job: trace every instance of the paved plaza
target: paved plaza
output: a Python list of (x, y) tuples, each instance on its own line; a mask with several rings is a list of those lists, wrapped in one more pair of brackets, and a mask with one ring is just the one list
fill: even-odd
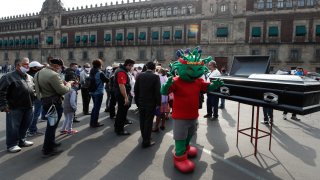
[[(7, 153), (5, 142), (5, 113), (0, 113), (0, 179), (5, 180), (19, 179), (28, 180), (61, 179), (76, 180), (81, 179), (136, 180), (161, 180), (170, 179), (177, 180), (216, 179), (220, 180), (227, 179), (273, 179), (284, 179), (288, 180), (295, 179), (301, 179), (314, 180), (319, 179), (320, 159), (320, 128), (319, 113), (303, 116), (298, 116), (302, 121), (282, 120), (282, 112), (275, 111), (271, 152), (268, 148), (269, 138), (263, 138), (259, 140), (257, 157), (254, 156), (254, 145), (250, 143), (249, 137), (239, 134), (239, 147), (236, 147), (238, 102), (226, 101), (226, 109), (219, 111), (219, 120), (213, 121), (202, 118), (206, 112), (205, 107), (200, 110), (199, 125), (196, 135), (191, 142), (200, 149), (198, 156), (193, 160), (196, 164), (195, 172), (188, 174), (183, 174), (174, 169), (172, 157), (173, 144), (172, 133), (172, 120), (168, 120), (165, 131), (151, 134), (157, 145), (146, 149), (142, 149), (139, 127), (138, 115), (134, 104), (129, 111), (128, 119), (135, 122), (125, 128), (133, 134), (129, 136), (118, 136), (114, 133), (113, 122), (109, 117), (109, 113), (101, 112), (99, 121), (106, 125), (95, 129), (89, 128), (89, 116), (83, 116), (81, 112), (82, 106), (79, 93), (79, 104), (78, 119), (82, 122), (74, 124), (74, 129), (80, 130), (78, 134), (72, 135), (57, 135), (57, 140), (62, 143), (61, 149), (65, 151), (60, 155), (47, 158), (42, 157), (41, 150), (44, 136), (40, 136), (28, 138), (36, 143), (31, 147), (23, 148), (21, 152), (14, 154)], [(251, 106), (241, 104), (240, 119), (240, 128), (250, 127), (251, 122)], [(39, 122), (38, 126), (41, 131), (45, 131), (45, 122)], [(260, 124), (261, 129), (266, 129), (265, 125)], [(105, 110), (103, 105), (101, 111)], [(292, 114), (288, 114), (289, 119)]]

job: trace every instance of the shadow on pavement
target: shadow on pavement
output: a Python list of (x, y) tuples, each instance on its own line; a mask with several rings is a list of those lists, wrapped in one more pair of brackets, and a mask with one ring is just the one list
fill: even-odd
[[(101, 179), (123, 179), (138, 180), (140, 175), (150, 166), (156, 157), (156, 153), (160, 147), (162, 141), (165, 134), (163, 133), (157, 133), (157, 136), (153, 133), (152, 135), (153, 139), (156, 143), (155, 145), (148, 148), (142, 148), (141, 144), (142, 140), (140, 136), (139, 141), (139, 142), (136, 147), (134, 147), (132, 151), (128, 154), (125, 154), (125, 159), (119, 164), (110, 170), (108, 174), (107, 174)], [(155, 177), (157, 173), (154, 173), (150, 174), (146, 174), (143, 179), (158, 179)]]
[(312, 148), (299, 143), (299, 142), (295, 140), (291, 137), (289, 136), (277, 127), (275, 125), (273, 128), (273, 139), (278, 142), (278, 143), (286, 152), (290, 153), (296, 157), (297, 157), (307, 164), (312, 166), (316, 166), (315, 160), (317, 156), (316, 153), (316, 151)]

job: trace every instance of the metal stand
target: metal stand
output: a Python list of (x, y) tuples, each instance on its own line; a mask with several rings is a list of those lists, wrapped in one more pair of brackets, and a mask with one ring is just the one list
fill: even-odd
[[(270, 123), (269, 132), (259, 129), (259, 106), (256, 106), (257, 107), (256, 116), (256, 123), (254, 128), (254, 124), (255, 106), (253, 106), (252, 104), (252, 112), (251, 127), (246, 128), (242, 129), (239, 129), (240, 111), (240, 103), (238, 103), (238, 114), (237, 133), (237, 142), (236, 146), (238, 147), (238, 139), (239, 133), (243, 134), (250, 137), (250, 142), (252, 143), (253, 138), (255, 140), (254, 145), (254, 154), (256, 157), (257, 149), (258, 139), (269, 136), (269, 152), (271, 149), (271, 142), (272, 134), (273, 120), (273, 116), (271, 119), (269, 123)], [(252, 130), (250, 131), (251, 133), (249, 134), (244, 131)], [(259, 132), (263, 133), (263, 135), (260, 135), (259, 137)]]

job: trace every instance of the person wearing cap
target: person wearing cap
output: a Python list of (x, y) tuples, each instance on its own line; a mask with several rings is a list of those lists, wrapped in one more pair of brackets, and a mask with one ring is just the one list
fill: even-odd
[(47, 112), (52, 105), (55, 105), (56, 110), (58, 115), (58, 119), (56, 123), (51, 127), (48, 120), (45, 134), (43, 147), (42, 151), (44, 156), (50, 156), (58, 154), (63, 151), (57, 149), (58, 146), (60, 146), (60, 143), (56, 143), (55, 138), (55, 134), (57, 126), (61, 118), (63, 110), (62, 103), (62, 96), (71, 90), (71, 85), (73, 81), (66, 82), (62, 80), (59, 74), (61, 73), (63, 65), (63, 60), (58, 58), (54, 58), (49, 60), (49, 67), (45, 67), (36, 74), (34, 80), (35, 84), (35, 88), (37, 92), (37, 97), (41, 99), (44, 111)]
[(86, 115), (90, 115), (89, 110), (89, 106), (91, 98), (88, 87), (85, 86), (85, 81), (88, 77), (89, 79), (91, 67), (89, 63), (85, 63), (83, 67), (84, 67), (84, 70), (81, 71), (80, 76), (81, 91), (83, 106), (83, 114)]
[[(40, 100), (39, 99), (35, 99), (33, 103), (33, 117), (30, 125), (28, 129), (27, 135), (30, 137), (34, 136), (35, 135), (43, 135), (43, 133), (39, 131), (38, 130), (37, 125), (38, 119), (42, 111), (42, 105)], [(34, 77), (37, 72), (41, 70), (44, 66), (37, 61), (32, 61), (29, 65), (30, 68), (28, 72), (27, 72), (30, 76)]]
[(32, 105), (35, 98), (35, 91), (34, 87), (33, 78), (26, 73), (29, 71), (29, 59), (25, 57), (15, 61), (15, 70), (6, 74), (1, 77), (0, 82), (0, 108), (1, 112), (6, 112), (6, 143), (8, 152), (15, 153), (21, 151), (21, 147), (25, 147), (32, 146), (33, 142), (26, 140), (26, 136), (27, 130), (32, 120)]

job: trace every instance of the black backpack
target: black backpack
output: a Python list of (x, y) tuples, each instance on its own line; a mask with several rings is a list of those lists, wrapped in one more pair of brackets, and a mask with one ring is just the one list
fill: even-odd
[(89, 76), (85, 78), (84, 83), (82, 86), (82, 88), (87, 88), (89, 92), (93, 92), (96, 91), (97, 87), (96, 83), (95, 76), (91, 77), (93, 76)]

